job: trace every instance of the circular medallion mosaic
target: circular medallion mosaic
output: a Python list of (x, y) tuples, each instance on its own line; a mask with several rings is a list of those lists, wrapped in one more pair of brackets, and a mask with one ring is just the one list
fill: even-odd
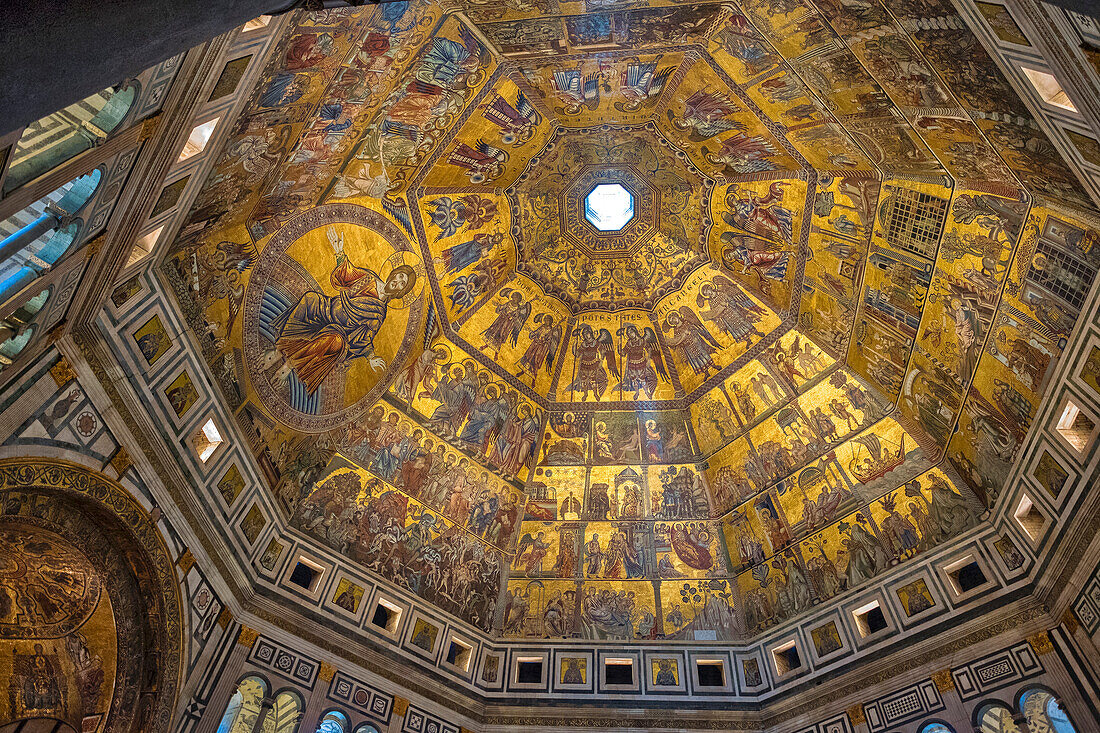
[(60, 535), (30, 524), (14, 521), (0, 523), (0, 639), (38, 639), (62, 637), (81, 627), (97, 607), (101, 591), (99, 575), (85, 556)]
[(244, 353), (246, 370), (265, 410), (285, 425), (304, 432), (324, 432), (352, 420), (369, 408), (389, 385), (423, 329), (425, 317), (424, 288), (426, 280), (422, 262), (402, 232), (381, 214), (356, 205), (340, 204), (314, 208), (285, 224), (264, 248), (248, 286), (244, 308)]

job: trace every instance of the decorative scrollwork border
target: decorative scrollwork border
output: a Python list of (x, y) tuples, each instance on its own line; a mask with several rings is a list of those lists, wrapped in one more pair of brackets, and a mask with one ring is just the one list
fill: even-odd
[(60, 459), (40, 457), (0, 459), (0, 496), (13, 491), (41, 490), (73, 496), (93, 503), (107, 510), (128, 529), (136, 543), (145, 553), (158, 581), (163, 623), (158, 630), (165, 663), (159, 672), (156, 706), (150, 719), (150, 730), (169, 730), (180, 686), (183, 658), (183, 616), (174, 564), (164, 540), (149, 514), (123, 487), (109, 477), (86, 466)]

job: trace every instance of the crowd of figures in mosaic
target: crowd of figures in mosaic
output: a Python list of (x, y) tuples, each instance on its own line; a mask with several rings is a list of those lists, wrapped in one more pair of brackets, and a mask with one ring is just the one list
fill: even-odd
[[(590, 12), (574, 3), (467, 8), (461, 17), (424, 2), (305, 13), (282, 39), (162, 265), (216, 380), (293, 525), (373, 571), (482, 627), (510, 636), (616, 638), (740, 638), (791, 618), (971, 528), (1001, 488), (1099, 263), (1089, 203), (1035, 125), (1004, 113), (1016, 97), (964, 24), (922, 25), (921, 17), (955, 17), (951, 7), (741, 3)], [(630, 191), (631, 215), (620, 230), (600, 231), (583, 215), (587, 193), (610, 180)], [(963, 61), (989, 78), (979, 89), (950, 70)], [(1032, 193), (1082, 209), (1079, 218), (1045, 206)], [(160, 339), (152, 328), (139, 337), (150, 362)]]
[[(1017, 599), (1065, 503), (1096, 438), (1100, 345), (1062, 360), (1100, 267), (1100, 213), (972, 29), (948, 0), (710, 0), (704, 2), (402, 1), (294, 14), (261, 64), (191, 187), (177, 160), (146, 224), (170, 228), (155, 272), (130, 268), (98, 322), (134, 386), (185, 450), (176, 457), (211, 499), (204, 508), (262, 593), (287, 591), (332, 627), (494, 701), (523, 692), (540, 701), (567, 692), (669, 701), (702, 693), (766, 701), (825, 674), (975, 618), (980, 595)], [(10, 680), (0, 719), (48, 720), (53, 727), (164, 729), (181, 710), (180, 732), (349, 733), (410, 733), (458, 733), (466, 728), (348, 674), (236, 622), (161, 507), (178, 475), (150, 491), (109, 422), (149, 449), (101, 362), (77, 375), (67, 357), (48, 349), (0, 398), (9, 427), (0, 474), (0, 671)], [(1054, 682), (1076, 675), (1084, 639), (1098, 641), (1100, 572), (1092, 571), (1057, 628), (1021, 638), (1026, 613), (964, 637), (967, 645), (1015, 635), (1014, 646), (847, 707), (805, 731), (1030, 732), (1077, 733)], [(102, 230), (138, 154), (137, 146), (55, 192), (74, 221), (0, 264), (0, 369), (7, 369), (66, 309), (86, 264), (68, 256)], [(123, 134), (147, 143), (130, 123), (160, 107), (178, 58), (39, 121), (0, 154), (0, 200), (49, 170)], [(1054, 434), (1028, 433), (1052, 384), (1070, 369), (1077, 411)], [(976, 3), (998, 38), (1025, 48), (1030, 42), (1004, 6)], [(611, 184), (628, 198), (619, 227), (601, 226), (590, 197)], [(228, 62), (207, 103), (232, 95), (252, 56)], [(1100, 166), (1100, 142), (1074, 132), (1077, 150)], [(612, 681), (609, 665), (626, 664), (630, 683)], [(875, 607), (883, 624), (872, 630), (860, 610)], [(19, 216), (51, 214), (44, 198)], [(5, 243), (23, 221), (4, 221)], [(174, 699), (186, 676), (190, 702)]]

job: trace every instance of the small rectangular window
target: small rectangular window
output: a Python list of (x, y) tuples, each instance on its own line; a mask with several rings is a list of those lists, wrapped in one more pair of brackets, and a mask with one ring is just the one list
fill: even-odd
[(464, 671), (468, 669), (469, 661), (471, 654), (471, 647), (456, 640), (452, 639), (449, 644), (446, 659), (447, 663)]
[(261, 15), (245, 23), (242, 27), (241, 32), (243, 33), (247, 33), (259, 30), (265, 28), (269, 25), (272, 18), (268, 15)]
[(177, 162), (182, 162), (200, 153), (204, 150), (220, 119), (221, 118), (215, 118), (195, 126), (190, 134), (178, 159)]
[(1021, 499), (1014, 514), (1015, 519), (1028, 535), (1033, 542), (1038, 542), (1041, 536), (1043, 527), (1045, 523), (1045, 518), (1041, 512), (1036, 508), (1032, 500), (1025, 494)]
[(517, 666), (517, 683), (522, 684), (542, 684), (543, 660), (540, 658), (529, 659), (519, 658)]
[(987, 584), (987, 579), (979, 563), (971, 558), (948, 569), (948, 575), (956, 593), (961, 595)]
[(697, 660), (696, 666), (698, 681), (700, 687), (725, 687), (724, 665), (721, 661), (715, 660)]
[(1087, 451), (1096, 427), (1095, 422), (1082, 411), (1078, 405), (1071, 400), (1067, 400), (1056, 426), (1057, 431), (1078, 453), (1083, 454)]
[(202, 426), (199, 431), (192, 436), (192, 445), (196, 454), (202, 463), (206, 463), (211, 457), (220, 445), (224, 442), (220, 432), (212, 418), (209, 418)]
[(605, 663), (605, 683), (608, 685), (634, 685), (633, 660), (629, 659), (608, 659)]
[(798, 669), (802, 667), (802, 661), (795, 642), (792, 641), (785, 645), (774, 649), (772, 653), (777, 675), (781, 676)]
[(865, 637), (887, 628), (888, 624), (880, 606), (878, 601), (873, 601), (857, 609), (853, 613), (861, 636)]
[(290, 575), (288, 581), (308, 591), (313, 592), (322, 573), (322, 569), (308, 562), (302, 558), (299, 558), (294, 567)]
[(371, 619), (371, 624), (384, 630), (391, 634), (396, 631), (401, 613), (400, 608), (389, 604), (384, 600), (380, 599), (377, 604)]
[(131, 251), (127, 263), (127, 267), (131, 266), (142, 260), (151, 254), (164, 228), (163, 225), (137, 238)]
[(1021, 69), (1030, 82), (1046, 103), (1075, 113), (1078, 111), (1057, 79), (1052, 75), (1046, 72), (1021, 66)]

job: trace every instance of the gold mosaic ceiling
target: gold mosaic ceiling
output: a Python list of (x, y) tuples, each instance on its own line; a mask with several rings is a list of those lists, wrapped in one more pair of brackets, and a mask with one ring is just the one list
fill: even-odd
[[(1097, 267), (1092, 205), (966, 25), (947, 0), (704, 3), (472, 1), (450, 6), (403, 2), (301, 15), (282, 39), (163, 266), (218, 384), (294, 527), (473, 624), (510, 636), (617, 638), (740, 638), (791, 618), (968, 529), (1003, 482)], [(585, 217), (587, 196), (600, 184), (620, 184), (631, 192), (632, 214), (622, 229), (601, 230)], [(1082, 213), (1049, 209), (1044, 196)]]

